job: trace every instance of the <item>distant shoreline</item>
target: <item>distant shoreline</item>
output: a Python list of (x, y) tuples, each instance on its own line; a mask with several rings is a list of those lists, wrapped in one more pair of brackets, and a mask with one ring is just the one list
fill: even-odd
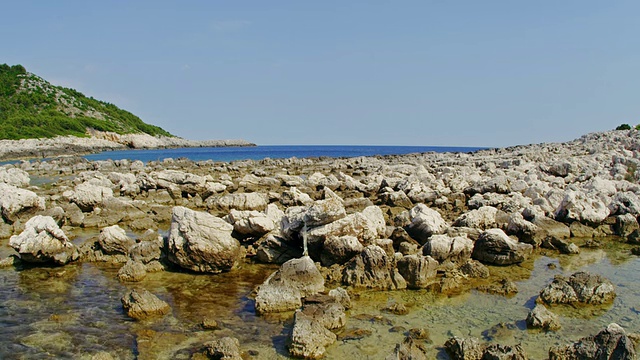
[(134, 149), (159, 149), (182, 148), (215, 147), (250, 147), (258, 145), (241, 139), (215, 140), (188, 140), (176, 137), (156, 137), (146, 134), (129, 134), (121, 135), (113, 133), (98, 133), (86, 138), (71, 136), (61, 136), (52, 138), (9, 140), (0, 140), (0, 161), (39, 159), (67, 155), (84, 155), (110, 151)]

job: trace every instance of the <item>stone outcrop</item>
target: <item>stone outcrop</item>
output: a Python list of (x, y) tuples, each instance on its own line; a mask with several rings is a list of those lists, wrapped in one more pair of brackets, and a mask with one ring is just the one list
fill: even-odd
[(430, 256), (426, 256), (415, 254), (413, 255), (407, 255), (398, 261), (397, 266), (398, 271), (402, 276), (406, 282), (408, 288), (415, 289), (425, 288), (433, 283), (435, 280), (439, 263)]
[(435, 234), (443, 234), (449, 226), (438, 211), (430, 208), (423, 204), (419, 204), (410, 210), (410, 214), (411, 222), (407, 228), (407, 232), (422, 244), (430, 237)]
[(165, 302), (145, 289), (133, 289), (124, 295), (121, 299), (122, 304), (126, 314), (130, 317), (137, 320), (141, 320), (156, 316), (163, 316), (171, 311), (170, 306)]
[(217, 273), (231, 270), (244, 255), (243, 249), (238, 241), (231, 236), (234, 227), (223, 220), (205, 212), (198, 212), (182, 207), (175, 207), (173, 211), (170, 232), (167, 244), (167, 257), (169, 261), (183, 268), (193, 271), (200, 272)]
[(440, 262), (447, 260), (458, 263), (463, 263), (470, 259), (474, 246), (474, 242), (465, 236), (450, 237), (447, 235), (433, 235), (425, 244), (422, 250), (424, 255), (430, 256)]
[(594, 304), (602, 304), (612, 302), (616, 295), (615, 289), (612, 283), (607, 279), (599, 275), (586, 272), (576, 272), (567, 279), (563, 276), (559, 275), (555, 277), (553, 281), (540, 292), (540, 299), (548, 304), (571, 304), (575, 303)]
[(546, 330), (556, 330), (560, 329), (561, 325), (558, 316), (549, 311), (545, 306), (541, 304), (537, 304), (529, 313), (526, 319), (527, 326), (530, 328), (538, 328)]
[(45, 203), (44, 199), (40, 197), (32, 191), (15, 187), (15, 186), (3, 183), (0, 183), (0, 209), (3, 219), (8, 223), (13, 223), (21, 213), (31, 210), (41, 210), (45, 209)]
[(368, 245), (361, 253), (357, 255), (346, 264), (343, 271), (342, 279), (342, 283), (350, 286), (384, 290), (393, 289), (397, 289), (406, 287), (406, 283), (402, 277), (395, 269), (393, 261), (382, 248), (376, 245)]
[(483, 232), (475, 243), (472, 258), (486, 263), (498, 265), (508, 265), (520, 263), (527, 259), (532, 252), (532, 247), (530, 244), (520, 243), (518, 241), (508, 237), (501, 229), (490, 229)]
[(593, 359), (610, 359), (629, 360), (636, 359), (636, 352), (634, 347), (634, 343), (627, 335), (624, 329), (617, 324), (611, 323), (604, 329), (594, 336), (585, 337), (572, 344), (562, 346), (552, 347), (549, 351), (549, 360), (570, 360)]
[(69, 262), (77, 260), (79, 256), (78, 248), (72, 243), (69, 240), (65, 234), (58, 226), (54, 219), (49, 216), (36, 215), (25, 224), (25, 228), (21, 234), (12, 236), (9, 243), (20, 255), (22, 261), (36, 263), (51, 263), (59, 265), (63, 265)]
[(318, 359), (323, 357), (326, 351), (326, 347), (334, 343), (337, 338), (335, 334), (329, 330), (318, 320), (306, 314), (301, 310), (297, 310), (294, 316), (294, 322), (289, 339), (289, 346), (288, 344), (289, 353), (293, 356), (308, 359)]

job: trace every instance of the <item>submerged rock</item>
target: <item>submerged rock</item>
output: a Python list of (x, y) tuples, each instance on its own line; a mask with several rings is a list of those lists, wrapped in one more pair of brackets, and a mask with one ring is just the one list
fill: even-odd
[(615, 289), (612, 283), (607, 279), (599, 275), (586, 272), (576, 272), (568, 279), (560, 275), (556, 276), (553, 281), (540, 292), (540, 299), (548, 304), (571, 304), (575, 303), (596, 304), (601, 304), (611, 302), (616, 296)]
[(428, 359), (425, 346), (421, 344), (410, 336), (409, 336), (404, 339), (402, 343), (396, 345), (396, 347), (393, 352), (393, 353), (386, 357), (385, 360), (424, 360)]
[(231, 236), (234, 227), (223, 220), (205, 212), (198, 212), (179, 206), (173, 209), (172, 221), (167, 246), (167, 254), (168, 260), (177, 265), (186, 269), (198, 272), (218, 273), (231, 270), (244, 255), (243, 249), (238, 241)]
[(227, 337), (222, 338), (204, 344), (207, 354), (211, 359), (218, 360), (242, 360), (239, 341), (237, 338)]
[(59, 265), (64, 265), (79, 258), (79, 252), (77, 247), (71, 243), (65, 234), (58, 226), (53, 217), (37, 215), (30, 219), (25, 225), (24, 231), (20, 235), (15, 235), (10, 238), (9, 245), (15, 249), (20, 255), (22, 261), (35, 263), (53, 263)]
[(133, 289), (123, 296), (121, 299), (122, 304), (126, 314), (133, 319), (140, 320), (155, 316), (159, 316), (164, 315), (170, 312), (170, 306), (165, 302), (161, 300), (153, 294), (144, 289)]
[(467, 338), (453, 337), (448, 340), (444, 345), (445, 348), (450, 357), (454, 360), (481, 360), (484, 352), (485, 346), (479, 342), (479, 340), (475, 338)]

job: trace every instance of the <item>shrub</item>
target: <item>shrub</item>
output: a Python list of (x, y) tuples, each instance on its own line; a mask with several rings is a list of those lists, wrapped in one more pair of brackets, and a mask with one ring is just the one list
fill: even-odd
[(625, 123), (626, 124), (622, 124), (618, 126), (615, 130), (631, 130), (631, 126), (630, 125)]

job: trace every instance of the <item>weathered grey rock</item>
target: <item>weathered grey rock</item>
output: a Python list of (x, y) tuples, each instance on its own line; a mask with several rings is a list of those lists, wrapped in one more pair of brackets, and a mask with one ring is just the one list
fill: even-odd
[(237, 338), (229, 337), (225, 337), (203, 344), (210, 359), (219, 360), (242, 360), (242, 359), (239, 341)]
[(271, 233), (262, 238), (257, 242), (256, 259), (261, 262), (266, 263), (282, 264), (292, 259), (302, 257), (302, 247), (294, 245), (278, 235)]
[(555, 277), (553, 281), (540, 292), (540, 299), (548, 304), (571, 304), (575, 303), (594, 304), (601, 304), (613, 301), (616, 295), (614, 286), (610, 281), (599, 275), (593, 274), (586, 272), (576, 272), (568, 279), (559, 275)]
[(402, 343), (396, 345), (395, 349), (390, 355), (385, 358), (387, 360), (424, 360), (428, 359), (425, 346), (421, 344), (410, 336), (409, 336), (404, 339)]
[(383, 249), (376, 245), (368, 245), (363, 251), (348, 262), (344, 267), (342, 281), (344, 284), (356, 287), (360, 287), (385, 290), (398, 288), (394, 272), (393, 259), (389, 257)]
[(129, 250), (129, 256), (135, 261), (147, 264), (153, 261), (160, 260), (162, 253), (161, 248), (161, 244), (157, 241), (150, 241), (142, 241), (132, 246)]
[(616, 216), (616, 221), (615, 228), (616, 234), (623, 237), (627, 237), (635, 231), (640, 229), (640, 227), (635, 216), (631, 214), (620, 215)]
[(54, 219), (49, 216), (36, 215), (25, 224), (25, 228), (21, 234), (12, 236), (8, 244), (15, 249), (20, 255), (21, 260), (26, 262), (41, 263), (53, 263), (59, 265), (63, 265), (79, 258), (79, 252), (77, 247), (71, 243), (65, 234), (58, 226)]
[(342, 328), (346, 325), (346, 318), (345, 309), (343, 305), (333, 297), (324, 295), (319, 296), (312, 296), (312, 300), (306, 299), (302, 310), (305, 315), (309, 316), (318, 321), (326, 328), (330, 330), (336, 330)]
[(286, 239), (291, 240), (301, 240), (301, 236), (300, 232), (304, 229), (304, 218), (307, 208), (302, 206), (293, 206), (287, 208), (283, 217), (281, 221), (280, 228), (280, 232)]
[(627, 335), (624, 329), (617, 324), (612, 323), (596, 335), (583, 338), (572, 344), (562, 346), (552, 347), (549, 351), (549, 360), (606, 360), (610, 359), (623, 360), (629, 360), (636, 359), (636, 353), (633, 342)]
[(447, 235), (434, 235), (426, 242), (422, 250), (424, 255), (429, 255), (439, 262), (447, 260), (458, 263), (463, 263), (470, 258), (475, 243), (465, 236), (450, 237)]
[(475, 244), (472, 256), (475, 259), (486, 263), (498, 265), (509, 265), (519, 263), (527, 259), (532, 252), (532, 247), (530, 244), (520, 243), (516, 240), (509, 238), (501, 229), (489, 229), (482, 233)]
[(343, 305), (344, 309), (350, 309), (351, 307), (351, 301), (350, 297), (348, 293), (345, 289), (339, 287), (329, 291), (328, 295), (332, 297), (338, 302)]
[(443, 234), (449, 226), (438, 211), (432, 209), (423, 204), (419, 204), (411, 209), (410, 214), (411, 222), (406, 229), (408, 233), (422, 244), (430, 237), (435, 234)]
[(313, 227), (327, 224), (346, 217), (346, 212), (342, 200), (335, 197), (331, 197), (327, 199), (314, 202), (305, 213), (304, 222), (308, 227)]
[(326, 347), (332, 344), (336, 341), (336, 335), (323, 326), (321, 322), (310, 316), (304, 314), (303, 310), (297, 310), (294, 316), (294, 324), (290, 335), (288, 348), (291, 355), (295, 357), (301, 357), (307, 359), (318, 359), (323, 357), (326, 351)]
[(109, 187), (97, 185), (90, 182), (85, 182), (76, 186), (74, 190), (66, 195), (70, 201), (74, 203), (84, 212), (89, 212), (93, 210), (95, 206), (100, 204), (107, 198), (113, 197), (113, 190)]
[(527, 326), (531, 328), (540, 328), (546, 330), (557, 330), (561, 328), (560, 322), (558, 316), (548, 310), (545, 306), (541, 304), (537, 304), (529, 313), (526, 319)]
[(120, 281), (125, 282), (138, 282), (144, 279), (147, 275), (146, 266), (141, 262), (130, 260), (119, 269), (117, 276)]
[(598, 197), (581, 192), (569, 190), (556, 210), (555, 213), (556, 218), (565, 221), (578, 221), (589, 224), (600, 224), (609, 216), (610, 210)]
[(235, 231), (240, 234), (254, 236), (261, 236), (279, 228), (281, 221), (284, 216), (284, 212), (278, 208), (275, 204), (269, 204), (264, 212), (259, 212), (254, 210), (244, 211), (232, 210), (225, 219), (231, 224), (233, 225)]
[(364, 250), (363, 246), (355, 236), (346, 236), (338, 237), (332, 236), (325, 240), (320, 258), (323, 266), (328, 267), (334, 264), (338, 264), (342, 265)]
[(398, 271), (406, 281), (408, 288), (416, 289), (425, 288), (433, 283), (434, 283), (437, 272), (438, 265), (438, 261), (434, 260), (431, 256), (426, 256), (414, 254), (405, 256), (397, 262), (397, 267)]
[(232, 209), (239, 210), (253, 210), (262, 211), (268, 206), (268, 199), (265, 194), (253, 192), (254, 193), (238, 193), (216, 196), (212, 196), (207, 199), (206, 202), (208, 209), (223, 212), (228, 212)]
[(21, 213), (32, 209), (35, 210), (45, 210), (45, 203), (44, 199), (40, 197), (32, 191), (18, 188), (14, 186), (3, 183), (0, 183), (0, 210), (2, 214), (2, 218), (8, 223), (13, 223)]
[(444, 345), (445, 348), (450, 357), (454, 360), (481, 360), (484, 353), (485, 346), (479, 342), (479, 340), (475, 338), (468, 338), (452, 337)]
[(128, 254), (131, 247), (135, 245), (135, 241), (126, 234), (125, 230), (116, 225), (115, 225), (102, 229), (98, 238), (98, 243), (106, 254)]
[(29, 174), (25, 171), (21, 169), (17, 168), (8, 168), (4, 167), (0, 167), (0, 183), (5, 183), (5, 184), (17, 187), (25, 187), (29, 186), (30, 182), (30, 178)]
[(409, 209), (413, 206), (413, 203), (404, 191), (393, 191), (393, 189), (388, 188), (378, 195), (379, 200), (384, 204), (394, 207), (401, 207)]
[(313, 294), (324, 291), (324, 278), (310, 257), (306, 256), (305, 257), (290, 260), (284, 263), (279, 270), (270, 275), (259, 288), (256, 296), (255, 303), (256, 311), (259, 313), (280, 312), (293, 310), (298, 308), (302, 305), (301, 298)]
[(479, 261), (473, 260), (470, 259), (466, 262), (460, 266), (460, 271), (467, 276), (473, 278), (488, 278), (490, 275), (489, 269)]
[(494, 207), (490, 206), (484, 206), (478, 209), (472, 210), (463, 214), (454, 221), (454, 226), (463, 227), (467, 227), (485, 230), (485, 229), (496, 228), (496, 216), (498, 213), (498, 209)]
[(512, 346), (511, 345), (491, 344), (485, 348), (482, 359), (485, 360), (528, 360), (528, 356), (520, 344)]
[(640, 215), (640, 197), (633, 192), (628, 191), (624, 192), (618, 192), (613, 196), (612, 200), (608, 205), (611, 215), (616, 215), (631, 214), (636, 216)]
[(170, 312), (170, 306), (166, 303), (145, 289), (133, 289), (124, 295), (121, 299), (122, 304), (126, 314), (130, 317), (137, 320), (142, 320), (151, 317), (164, 315)]
[(231, 270), (244, 255), (243, 249), (238, 241), (230, 236), (234, 227), (223, 220), (205, 212), (198, 212), (179, 206), (173, 208), (171, 227), (167, 245), (167, 259), (177, 265), (186, 269), (198, 272), (218, 273)]

